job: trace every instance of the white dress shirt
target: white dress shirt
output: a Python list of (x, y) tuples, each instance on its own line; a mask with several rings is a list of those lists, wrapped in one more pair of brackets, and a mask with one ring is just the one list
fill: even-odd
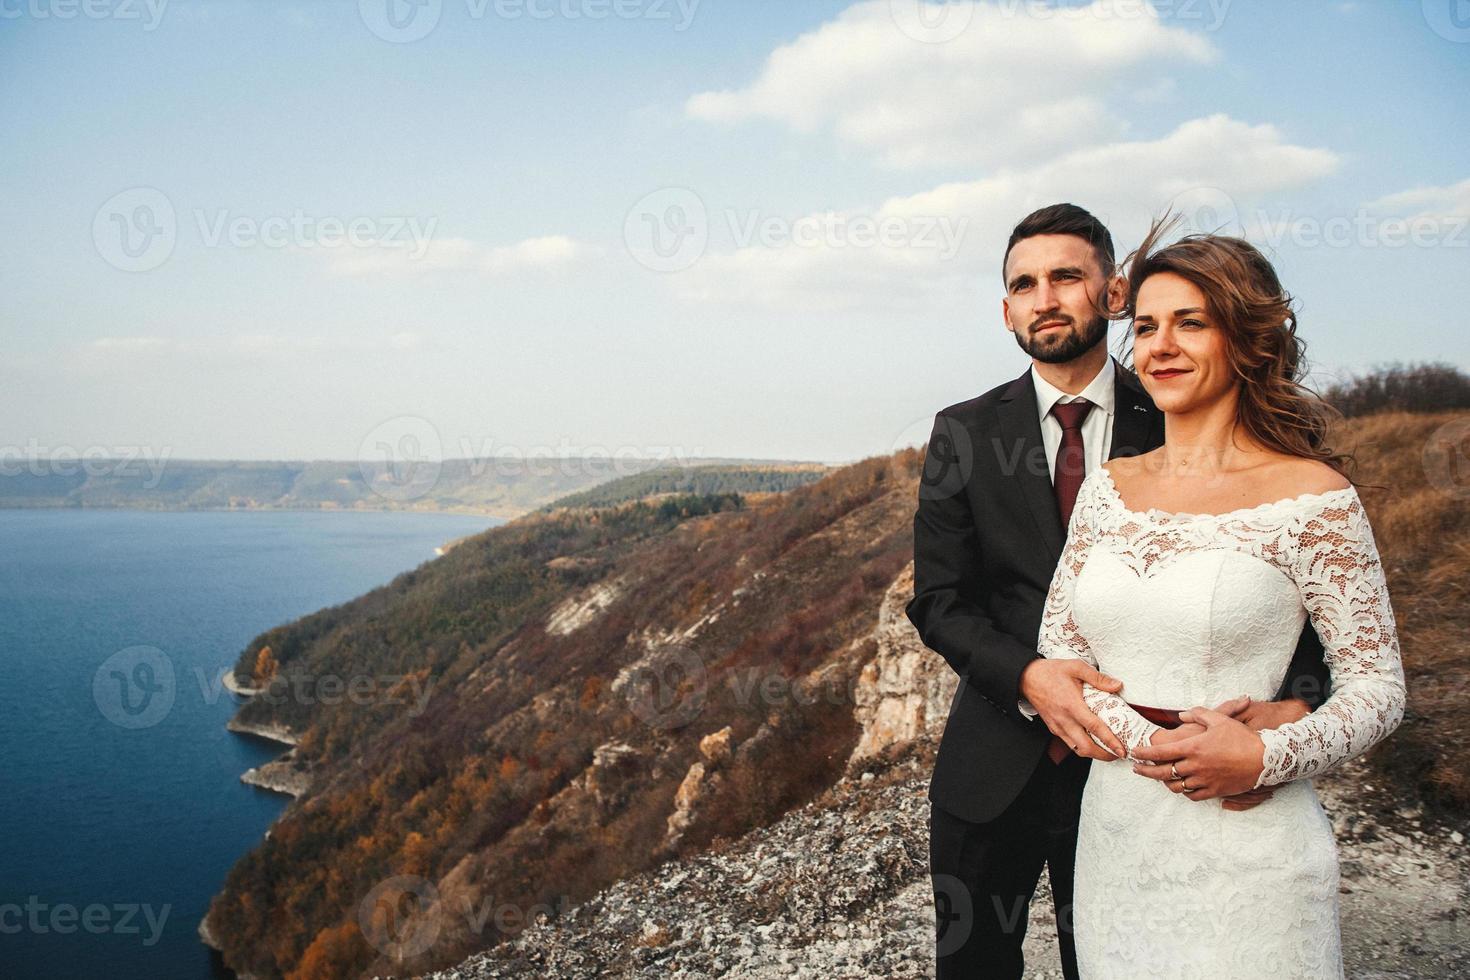
[(1050, 412), (1055, 403), (1069, 403), (1082, 397), (1094, 404), (1081, 425), (1084, 447), (1084, 477), (1102, 464), (1106, 459), (1111, 437), (1115, 403), (1115, 387), (1113, 361), (1111, 356), (1078, 396), (1065, 393), (1044, 379), (1033, 364), (1031, 369), (1049, 471), (1054, 481), (1055, 460), (1062, 436), (1061, 423)]
[[(1062, 436), (1061, 422), (1051, 414), (1051, 407), (1058, 402), (1068, 403), (1082, 397), (1094, 404), (1081, 425), (1084, 455), (1084, 477), (1106, 461), (1111, 438), (1115, 404), (1114, 360), (1109, 356), (1099, 372), (1077, 396), (1062, 391), (1043, 378), (1033, 362), (1031, 370), (1050, 476), (1055, 480), (1055, 460)], [(1023, 696), (1019, 701), (1020, 711), (1029, 718), (1036, 718), (1037, 712)]]

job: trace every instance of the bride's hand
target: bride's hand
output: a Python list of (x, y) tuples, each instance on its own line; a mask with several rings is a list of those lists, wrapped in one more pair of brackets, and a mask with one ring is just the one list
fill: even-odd
[(1180, 714), (1181, 722), (1202, 724), (1206, 731), (1181, 739), (1140, 746), (1134, 750), (1134, 756), (1144, 762), (1134, 765), (1134, 772), (1164, 782), (1171, 792), (1180, 793), (1193, 801), (1244, 794), (1252, 790), (1264, 767), (1264, 743), (1258, 734), (1233, 718), (1200, 705)]

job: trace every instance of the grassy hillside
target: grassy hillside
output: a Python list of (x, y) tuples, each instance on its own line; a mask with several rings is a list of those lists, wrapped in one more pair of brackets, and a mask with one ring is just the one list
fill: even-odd
[(1341, 445), (1353, 448), (1361, 465), (1354, 476), (1370, 517), (1388, 579), (1404, 657), (1408, 692), (1406, 718), (1397, 732), (1373, 754), (1372, 761), (1381, 777), (1425, 796), (1428, 802), (1462, 811), (1470, 810), (1470, 419), (1470, 411), (1426, 413), (1386, 412), (1343, 423)]

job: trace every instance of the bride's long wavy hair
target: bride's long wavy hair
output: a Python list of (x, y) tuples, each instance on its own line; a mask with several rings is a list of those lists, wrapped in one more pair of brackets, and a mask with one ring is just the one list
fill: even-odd
[[(1225, 334), (1227, 355), (1238, 386), (1237, 424), (1259, 443), (1279, 452), (1322, 461), (1347, 478), (1349, 465), (1357, 466), (1351, 454), (1332, 450), (1327, 443), (1328, 425), (1341, 414), (1300, 382), (1306, 371), (1305, 342), (1298, 334), (1294, 299), (1283, 287), (1270, 261), (1254, 246), (1242, 238), (1211, 234), (1191, 234), (1161, 248), (1160, 244), (1182, 216), (1166, 214), (1153, 222), (1143, 242), (1124, 261), (1129, 292), (1120, 317), (1132, 322), (1140, 286), (1151, 275), (1171, 271), (1192, 283), (1205, 295), (1208, 311)], [(1123, 336), (1119, 358), (1132, 370), (1131, 330)]]

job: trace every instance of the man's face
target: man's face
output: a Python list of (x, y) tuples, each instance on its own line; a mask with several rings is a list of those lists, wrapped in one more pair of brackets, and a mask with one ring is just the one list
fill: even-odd
[(1004, 317), (1019, 346), (1030, 356), (1046, 364), (1072, 361), (1105, 339), (1109, 320), (1095, 313), (1096, 299), (1107, 287), (1110, 295), (1120, 288), (1117, 281), (1109, 288), (1090, 243), (1072, 234), (1031, 236), (1016, 243), (1007, 260), (1005, 272), (1006, 296), (1003, 302)]

